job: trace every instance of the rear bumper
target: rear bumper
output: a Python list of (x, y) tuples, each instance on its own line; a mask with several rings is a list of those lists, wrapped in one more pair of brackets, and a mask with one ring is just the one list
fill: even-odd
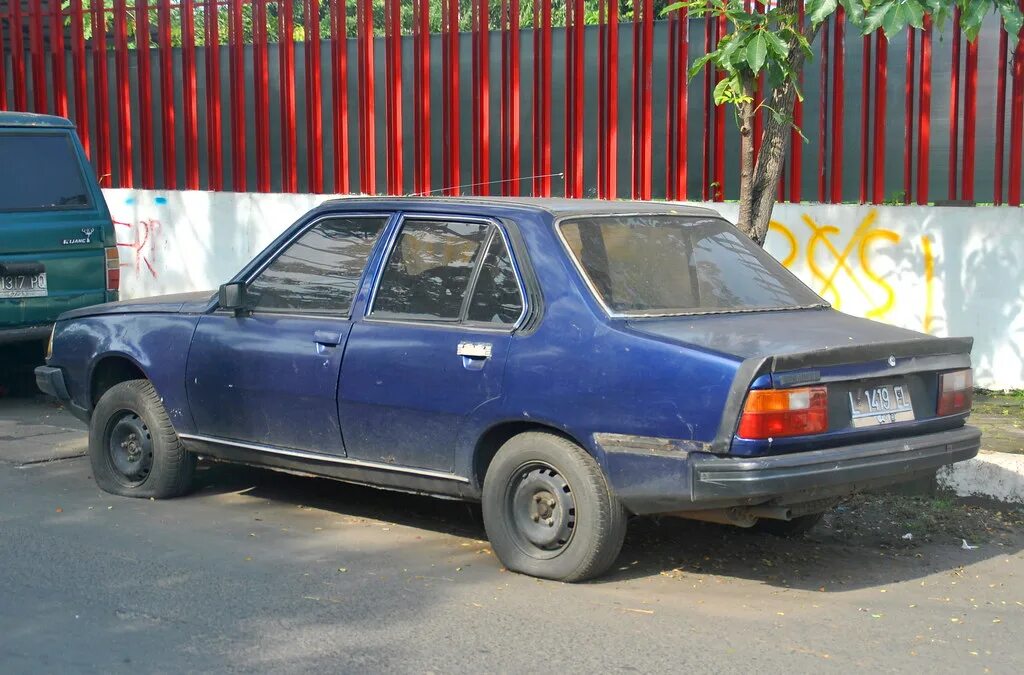
[(821, 450), (757, 458), (728, 458), (700, 452), (671, 456), (667, 453), (606, 452), (605, 460), (613, 487), (628, 509), (637, 514), (661, 513), (766, 503), (789, 504), (845, 495), (863, 489), (908, 481), (935, 472), (939, 467), (974, 457), (980, 448), (981, 431), (975, 427), (965, 426), (956, 429), (918, 436)]

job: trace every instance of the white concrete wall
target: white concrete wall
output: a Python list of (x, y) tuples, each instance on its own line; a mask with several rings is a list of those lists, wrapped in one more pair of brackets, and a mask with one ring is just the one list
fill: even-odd
[[(1024, 388), (1024, 209), (1001, 207), (954, 208), (944, 207), (781, 204), (776, 207), (766, 248), (828, 301), (842, 311), (937, 335), (973, 335), (977, 385), (996, 388)], [(112, 189), (104, 191), (116, 224), (122, 263), (122, 297), (126, 298), (217, 287), (307, 210), (329, 197), (322, 195), (250, 194)], [(734, 222), (736, 204), (711, 205)]]

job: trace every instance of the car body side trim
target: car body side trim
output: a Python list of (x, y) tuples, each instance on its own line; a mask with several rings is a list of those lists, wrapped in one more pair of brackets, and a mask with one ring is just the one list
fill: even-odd
[(212, 444), (227, 445), (255, 451), (315, 461), (332, 463), (400, 473), (405, 473), (466, 483), (470, 482), (468, 478), (445, 472), (401, 466), (329, 455), (319, 453), (268, 446), (214, 437), (193, 434), (179, 433), (179, 437), (185, 440), (190, 440)]

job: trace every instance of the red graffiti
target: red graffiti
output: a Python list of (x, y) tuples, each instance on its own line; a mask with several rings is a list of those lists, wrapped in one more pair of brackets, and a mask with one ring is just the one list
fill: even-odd
[(152, 240), (161, 226), (160, 221), (155, 220), (141, 220), (135, 224), (114, 220), (115, 225), (121, 226), (132, 230), (133, 241), (127, 242), (118, 242), (117, 246), (122, 249), (129, 249), (133, 251), (134, 262), (121, 262), (121, 268), (134, 268), (135, 272), (139, 273), (144, 265), (154, 279), (158, 276), (154, 265), (157, 257), (157, 249)]

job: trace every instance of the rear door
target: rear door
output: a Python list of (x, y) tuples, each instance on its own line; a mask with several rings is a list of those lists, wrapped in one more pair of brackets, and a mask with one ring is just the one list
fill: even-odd
[(504, 370), (512, 333), (524, 314), (524, 296), (503, 232), (495, 222), (462, 217), (405, 216), (380, 274), (372, 304), (366, 316), (353, 325), (342, 370), (339, 399), (341, 425), (350, 457), (428, 470), (451, 472), (455, 445), (463, 421), (479, 407), (501, 395)]
[(116, 255), (113, 227), (107, 208), (73, 130), (68, 128), (0, 127), (0, 291), (0, 328), (24, 327), (51, 323), (62, 311), (116, 299), (115, 294), (107, 292), (106, 248)]
[(187, 367), (187, 389), (190, 408), (200, 437), (342, 456), (345, 450), (338, 419), (337, 394), (339, 375), (351, 324), (349, 314), (369, 258), (387, 222), (387, 215), (328, 215), (308, 224), (272, 259), (248, 275), (247, 292), (252, 298), (252, 312), (237, 315), (232, 311), (218, 309), (201, 319), (192, 340)]

